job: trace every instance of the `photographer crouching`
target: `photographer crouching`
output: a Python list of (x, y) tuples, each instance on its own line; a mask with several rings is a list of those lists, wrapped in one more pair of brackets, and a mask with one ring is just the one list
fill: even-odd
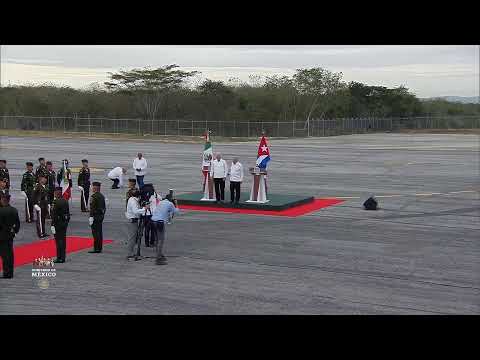
[(173, 195), (173, 191), (171, 191), (163, 200), (158, 203), (153, 212), (151, 220), (151, 224), (154, 228), (156, 233), (157, 249), (156, 265), (166, 265), (167, 263), (165, 256), (163, 254), (163, 248), (165, 236), (165, 228), (166, 224), (170, 223), (173, 216), (179, 214), (180, 210), (178, 209), (176, 201)]
[(127, 260), (135, 258), (141, 244), (141, 237), (139, 240), (137, 236), (143, 236), (139, 230), (140, 227), (139, 220), (140, 222), (143, 215), (144, 217), (149, 210), (149, 206), (150, 205), (146, 204), (142, 207), (140, 204), (141, 193), (138, 189), (131, 192), (131, 196), (128, 200), (127, 205), (127, 210), (125, 214), (128, 220), (127, 227), (127, 237), (128, 253)]

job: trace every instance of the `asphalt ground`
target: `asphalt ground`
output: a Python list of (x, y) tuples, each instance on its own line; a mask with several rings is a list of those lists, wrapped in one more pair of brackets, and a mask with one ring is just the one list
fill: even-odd
[[(23, 202), (19, 189), (25, 163), (41, 156), (53, 161), (57, 170), (63, 158), (69, 158), (72, 167), (79, 167), (81, 158), (89, 158), (93, 179), (104, 183), (102, 191), (108, 199), (107, 215), (104, 224), (104, 238), (114, 240), (113, 244), (105, 245), (103, 254), (88, 254), (86, 250), (67, 255), (67, 263), (56, 265), (57, 275), (47, 289), (40, 289), (31, 276), (31, 264), (16, 268), (14, 280), (0, 280), (0, 314), (480, 314), (480, 222), (479, 137), (475, 135), (431, 134), (366, 134), (322, 138), (275, 140), (270, 141), (269, 192), (345, 199), (343, 203), (296, 218), (208, 212), (185, 211), (168, 226), (165, 250), (168, 266), (156, 266), (151, 258), (135, 262), (125, 260), (126, 252), (124, 224), (125, 189), (113, 190), (106, 175), (112, 167), (125, 166), (132, 177), (132, 162), (138, 151), (143, 152), (150, 166), (144, 182), (152, 182), (163, 194), (173, 187), (178, 194), (201, 190), (201, 144), (85, 139), (69, 139), (0, 137), (0, 158), (7, 159), (12, 181), (12, 204), (18, 208), (22, 219), (21, 231), (15, 239), (15, 245), (38, 241), (34, 224), (24, 224)], [(221, 152), (228, 162), (237, 155), (245, 167), (253, 166), (259, 142), (226, 143), (216, 144), (213, 138), (213, 152)], [(80, 213), (79, 194), (74, 173), (72, 218), (67, 234), (73, 236), (91, 236), (87, 214)], [(379, 211), (364, 211), (361, 205), (370, 194), (378, 197), (380, 207)], [(247, 176), (241, 191), (248, 191), (252, 180)], [(142, 248), (143, 255), (153, 256), (153, 249)]]

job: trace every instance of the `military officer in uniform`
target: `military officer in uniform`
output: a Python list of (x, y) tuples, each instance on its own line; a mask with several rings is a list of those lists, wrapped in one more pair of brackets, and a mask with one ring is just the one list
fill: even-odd
[(7, 188), (7, 179), (5, 178), (0, 178), (0, 195), (5, 194), (9, 194), (9, 190)]
[(47, 169), (47, 184), (49, 200), (49, 204), (53, 206), (54, 197), (54, 193), (56, 186), (56, 174), (54, 170), (53, 171), (53, 166), (51, 161), (47, 161), (46, 163)]
[(45, 228), (45, 220), (48, 210), (48, 190), (46, 186), (47, 179), (44, 175), (40, 173), (38, 178), (39, 182), (35, 187), (33, 194), (33, 200), (34, 208), (37, 213), (37, 233), (40, 238), (47, 237), (48, 235)]
[(39, 163), (39, 167), (38, 165), (35, 171), (35, 179), (36, 183), (39, 183), (39, 176), (41, 175), (47, 178), (48, 178), (48, 171), (46, 166), (45, 159), (42, 157), (38, 159)]
[(10, 194), (0, 194), (0, 205), (1, 203), (0, 212), (0, 257), (3, 263), (3, 278), (13, 278), (14, 262), (13, 241), (15, 234), (19, 232), (20, 226), (20, 222), (17, 209), (11, 206), (10, 205)]
[(6, 167), (6, 160), (0, 160), (0, 179), (6, 179), (6, 188), (7, 190), (10, 189), (10, 181), (9, 172), (7, 168)]
[(68, 224), (70, 220), (70, 216), (69, 207), (68, 201), (62, 197), (62, 187), (56, 187), (54, 193), (55, 197), (52, 209), (51, 220), (52, 218), (51, 229), (52, 233), (55, 237), (56, 248), (57, 252), (57, 258), (53, 261), (56, 263), (64, 263), (66, 255), (66, 235)]
[(126, 194), (126, 206), (127, 208), (129, 198), (132, 196), (136, 189), (137, 190), (138, 190), (136, 186), (136, 179), (130, 178), (132, 179), (128, 179), (128, 190)]
[(21, 192), (25, 199), (25, 210), (26, 222), (29, 223), (33, 222), (34, 218), (33, 203), (33, 193), (35, 185), (35, 177), (33, 171), (33, 162), (27, 162), (26, 167), (27, 171), (23, 175), (21, 185)]
[(80, 198), (81, 206), (81, 212), (88, 212), (89, 195), (90, 185), (90, 170), (88, 166), (88, 160), (83, 158), (82, 163), (83, 167), (81, 169), (78, 176), (78, 185), (81, 192), (81, 200)]
[(92, 182), (92, 194), (90, 202), (90, 212), (89, 223), (91, 227), (94, 240), (94, 247), (93, 251), (89, 251), (89, 253), (101, 253), (103, 245), (103, 224), (104, 216), (106, 211), (105, 198), (100, 192), (101, 182)]

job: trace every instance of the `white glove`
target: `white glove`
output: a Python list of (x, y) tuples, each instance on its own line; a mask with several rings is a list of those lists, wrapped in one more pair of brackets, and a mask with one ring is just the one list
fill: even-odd
[(51, 226), (51, 232), (54, 236), (56, 233), (56, 231), (54, 226)]
[(84, 190), (85, 189), (81, 186), (78, 186), (78, 189), (83, 192)]
[(34, 209), (37, 211), (41, 211), (41, 209), (38, 205), (34, 205)]
[(89, 225), (92, 226), (94, 221), (94, 218), (93, 217), (89, 217)]
[(26, 193), (23, 191), (21, 191), (21, 195), (25, 198), (27, 197)]

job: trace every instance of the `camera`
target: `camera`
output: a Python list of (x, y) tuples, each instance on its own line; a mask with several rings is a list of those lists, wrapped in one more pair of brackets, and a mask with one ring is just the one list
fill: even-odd
[(150, 198), (155, 194), (155, 190), (152, 184), (145, 184), (141, 190), (140, 191), (140, 206), (142, 207), (150, 204)]

